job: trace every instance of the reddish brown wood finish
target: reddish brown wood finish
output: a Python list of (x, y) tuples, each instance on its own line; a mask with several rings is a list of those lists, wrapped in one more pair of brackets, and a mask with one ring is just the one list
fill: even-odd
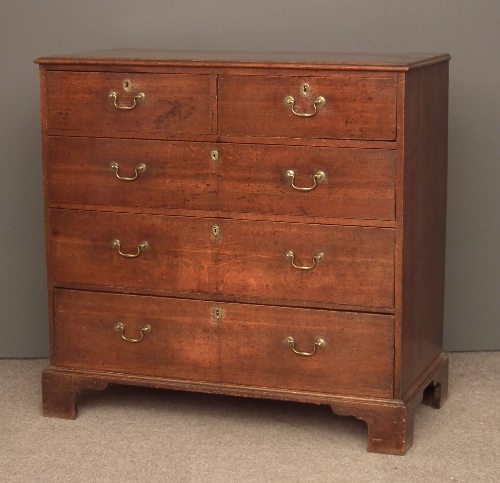
[[(81, 130), (97, 136), (105, 136), (112, 133), (121, 133), (124, 137), (130, 132), (146, 132), (207, 134), (211, 132), (210, 88), (210, 75), (174, 75), (168, 74), (154, 75), (126, 73), (64, 72), (47, 72), (46, 83), (47, 129), (74, 130)], [(117, 105), (121, 107), (131, 107), (134, 103), (134, 96), (140, 92), (145, 94), (144, 102), (138, 102), (133, 110), (119, 110), (108, 97), (109, 91), (115, 91), (118, 95)], [(123, 83), (126, 79), (131, 82), (130, 92), (124, 92)]]
[[(211, 144), (201, 143), (171, 142), (102, 138), (51, 136), (48, 140), (48, 160), (46, 168), (49, 201), (55, 203), (63, 203), (123, 206), (145, 208), (217, 210), (217, 182), (214, 165), (210, 157)], [(134, 177), (136, 167), (142, 163), (146, 165), (146, 171), (139, 174), (134, 181), (120, 181), (109, 167), (113, 161), (119, 164), (118, 176), (130, 178)]]
[[(55, 364), (60, 367), (88, 369), (187, 379), (195, 378), (201, 381), (218, 381), (220, 372), (219, 333), (217, 325), (212, 317), (213, 303), (209, 302), (153, 297), (65, 290), (57, 289), (54, 298), (56, 357)], [(123, 335), (127, 338), (137, 340), (141, 338), (140, 328), (148, 324), (151, 328), (140, 342), (127, 342), (114, 328), (118, 322), (124, 325)]]
[[(215, 253), (212, 248), (211, 232), (214, 222), (208, 219), (185, 218), (76, 210), (51, 210), (52, 240), (52, 274), (54, 282), (61, 284), (70, 283), (92, 285), (103, 289), (107, 286), (132, 288), (138, 290), (159, 287), (164, 290), (178, 292), (197, 292), (210, 293), (216, 291), (217, 279), (213, 275)], [(149, 249), (141, 252), (137, 258), (124, 258), (111, 244), (114, 239), (120, 240), (122, 254), (137, 254), (137, 245), (143, 241), (148, 241)]]
[[(221, 234), (218, 241), (218, 258), (219, 290), (222, 294), (280, 299), (324, 302), (371, 307), (394, 307), (393, 281), (394, 273), (394, 230), (377, 228), (276, 223), (232, 220), (222, 220), (219, 224)], [(300, 270), (292, 266), (292, 262), (285, 257), (285, 253), (291, 249), (295, 255), (294, 264), (311, 268), (313, 256), (318, 253), (324, 253), (324, 261), (309, 270)]]
[[(220, 323), (221, 340), (225, 342), (221, 346), (221, 381), (226, 383), (340, 394), (392, 398), (394, 340), (393, 335), (394, 321), (392, 316), (331, 311), (325, 312), (314, 310), (230, 304), (219, 304), (224, 313)], [(317, 348), (313, 356), (296, 355), (284, 342), (290, 335), (296, 341), (295, 350), (312, 354), (317, 337), (324, 339), (325, 347)]]
[[(56, 358), (56, 366), (144, 375), (300, 390), (319, 391), (329, 393), (392, 397), (393, 365), (393, 316), (330, 311), (325, 314), (314, 310), (242, 304), (217, 303), (205, 301), (101, 293), (56, 289), (54, 297)], [(283, 342), (288, 335), (297, 340), (296, 351), (312, 351), (316, 337), (321, 337), (326, 344), (312, 356), (299, 356)], [(147, 324), (152, 328), (139, 343), (126, 342), (113, 327), (120, 322), (125, 326), (124, 337), (140, 340), (140, 328)]]
[[(392, 229), (276, 223), (219, 219), (201, 219), (190, 217), (173, 217), (75, 210), (53, 210), (51, 214), (53, 252), (52, 257), (53, 280), (58, 283), (70, 283), (100, 287), (126, 287), (142, 291), (158, 288), (173, 292), (216, 293), (249, 297), (332, 303), (373, 307), (393, 307), (394, 233)], [(115, 239), (121, 240), (121, 253), (135, 254), (139, 243), (146, 240), (150, 247), (135, 258), (124, 258), (111, 243)], [(313, 266), (313, 255), (322, 252), (325, 260), (309, 270), (296, 269), (285, 255), (291, 249), (295, 254), (295, 266)], [(218, 226), (219, 235), (213, 236), (213, 226)]]
[(404, 455), (413, 443), (413, 433), (415, 412), (420, 402), (430, 404), (426, 394), (433, 393), (438, 395), (431, 405), (438, 409), (445, 401), (445, 393), (434, 390), (439, 387), (446, 387), (448, 371), (448, 358), (442, 355), (421, 378), (404, 400), (366, 397), (339, 396), (316, 392), (283, 390), (274, 388), (181, 380), (165, 378), (138, 376), (116, 373), (74, 370), (55, 367), (48, 367), (42, 374), (44, 415), (57, 417), (75, 419), (77, 410), (75, 400), (78, 393), (85, 389), (103, 390), (109, 383), (146, 386), (159, 388), (174, 389), (249, 397), (255, 397), (330, 405), (333, 411), (338, 415), (353, 416), (366, 422), (368, 427), (368, 451), (387, 454)]
[(413, 442), (414, 418), (418, 405), (422, 402), (435, 408), (440, 408), (446, 400), (448, 383), (448, 357), (442, 354), (420, 378), (406, 394), (402, 400), (396, 399), (390, 402), (373, 404), (369, 401), (359, 401), (348, 405), (335, 403), (331, 405), (333, 412), (340, 415), (353, 416), (366, 422), (368, 427), (368, 451), (389, 454), (404, 455), (411, 446)]
[[(442, 330), (446, 191), (448, 55), (243, 54), (109, 51), (102, 54), (40, 59), (51, 346), (51, 366), (42, 373), (44, 415), (75, 418), (77, 394), (84, 389), (103, 389), (109, 383), (126, 384), (326, 404), (339, 414), (352, 415), (368, 423), (368, 451), (403, 455), (412, 443), (415, 411), (421, 401), (438, 409), (447, 397), (448, 358), (442, 353)], [(294, 169), (296, 186), (308, 187), (316, 170), (324, 171), (327, 179), (309, 192), (295, 191), (285, 173)], [(146, 93), (146, 100), (130, 111), (118, 110), (108, 98), (109, 90), (118, 91), (118, 106), (130, 105), (137, 90)], [(294, 96), (296, 113), (310, 113), (317, 95), (327, 99), (313, 117), (297, 117), (283, 101), (286, 95)], [(108, 167), (111, 161), (119, 163), (121, 175), (131, 177), (138, 162), (148, 165), (134, 182), (119, 181)], [(153, 327), (140, 343), (126, 342), (113, 328), (117, 321), (125, 323), (125, 336), (136, 339), (143, 324)], [(125, 259), (110, 244), (117, 237), (124, 253), (135, 253), (138, 243), (146, 239), (151, 247), (137, 258)], [(310, 270), (297, 270), (283, 255), (293, 249), (297, 266), (311, 266), (313, 254), (323, 252), (326, 259)], [(311, 356), (297, 355), (283, 340), (293, 336), (298, 352), (312, 352), (317, 336), (326, 342)], [(122, 89), (125, 78), (133, 84), (129, 94)], [(300, 87), (307, 82), (311, 90), (302, 97)], [(218, 159), (210, 158), (211, 150), (218, 150)]]
[[(305, 76), (301, 77), (283, 76), (219, 76), (219, 132), (224, 135), (247, 135), (263, 137), (271, 136), (299, 138), (325, 138), (379, 140), (396, 140), (396, 75), (334, 74), (324, 77)], [(284, 98), (291, 95), (295, 100), (297, 112), (308, 114), (314, 112), (314, 102), (317, 96), (323, 96), (326, 101), (325, 105), (317, 108), (317, 114), (309, 118), (302, 118), (292, 114), (290, 107), (284, 104)], [(310, 86), (310, 93), (305, 98), (301, 94), (301, 87), (305, 82)]]
[(353, 53), (331, 52), (276, 52), (226, 51), (199, 51), (155, 49), (111, 49), (70, 55), (61, 55), (40, 58), (34, 61), (41, 65), (55, 66), (59, 69), (82, 70), (90, 70), (89, 67), (111, 70), (129, 68), (139, 68), (143, 71), (165, 72), (157, 68), (168, 68), (169, 71), (178, 69), (182, 72), (191, 71), (199, 72), (204, 70), (223, 69), (234, 71), (238, 69), (265, 68), (267, 72), (275, 69), (288, 72), (308, 70), (390, 72), (406, 71), (448, 61), (451, 57), (447, 54), (413, 53)]
[(443, 344), (444, 278), (446, 218), (447, 153), (448, 117), (448, 63), (442, 63), (409, 73), (405, 78), (404, 134), (402, 141), (404, 156), (404, 170), (402, 184), (402, 216), (400, 228), (403, 234), (402, 250), (400, 255), (402, 259), (401, 298), (401, 392), (397, 394), (403, 396), (417, 378), (441, 353)]
[(103, 390), (109, 385), (107, 380), (80, 375), (76, 376), (72, 374), (59, 371), (53, 371), (48, 368), (42, 372), (42, 394), (43, 412), (44, 416), (55, 417), (69, 419), (75, 419), (77, 414), (76, 401), (78, 393), (84, 390)]
[[(73, 203), (172, 209), (217, 210), (228, 212), (269, 213), (356, 219), (394, 220), (395, 186), (395, 151), (358, 149), (315, 148), (300, 146), (265, 146), (246, 144), (167, 142), (124, 139), (55, 136), (48, 139), (47, 179), (50, 201), (56, 203)], [(285, 174), (291, 168), (296, 174), (294, 183), (300, 187), (312, 187), (312, 176), (321, 169), (326, 175), (326, 180), (319, 183), (316, 189), (307, 193), (294, 189)], [(119, 181), (110, 167), (111, 161), (119, 164), (118, 174), (123, 177), (134, 177), (136, 167), (141, 163), (146, 164), (146, 173), (140, 173), (135, 181)], [(210, 152), (214, 149), (218, 152), (219, 161), (212, 161)]]
[[(297, 146), (241, 144), (220, 144), (216, 146), (220, 157), (219, 167), (218, 200), (220, 210), (257, 213), (285, 214), (342, 218), (386, 220), (395, 220), (395, 151), (376, 149), (344, 149)], [(305, 192), (294, 189), (286, 173), (290, 169), (295, 172), (294, 185), (300, 188), (313, 186), (313, 176), (319, 171), (323, 171), (327, 179), (318, 183), (314, 190)]]

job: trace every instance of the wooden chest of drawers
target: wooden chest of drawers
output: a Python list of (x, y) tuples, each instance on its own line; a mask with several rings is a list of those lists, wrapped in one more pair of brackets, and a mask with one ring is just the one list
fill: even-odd
[(46, 416), (76, 417), (75, 397), (82, 389), (103, 389), (109, 383), (137, 385), (327, 404), (338, 414), (354, 416), (368, 423), (368, 450), (402, 455), (412, 443), (414, 413), (421, 400), (439, 408), (447, 395), (447, 358), (442, 352), (442, 341), (447, 145), (448, 56), (402, 55), (269, 54), (138, 51), (110, 51), (86, 55), (37, 59), (40, 65), (51, 349), (51, 366), (43, 372), (43, 405)]

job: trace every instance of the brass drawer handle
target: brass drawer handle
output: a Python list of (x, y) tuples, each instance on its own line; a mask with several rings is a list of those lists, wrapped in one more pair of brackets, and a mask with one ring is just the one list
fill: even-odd
[(138, 339), (133, 339), (125, 337), (124, 332), (125, 328), (123, 323), (119, 322), (114, 326), (114, 330), (121, 333), (121, 335), (122, 339), (128, 342), (135, 343), (141, 342), (143, 339), (145, 334), (151, 332), (151, 326), (149, 325), (144, 325), (140, 327), (140, 338)]
[(314, 110), (310, 113), (300, 113), (295, 110), (295, 101), (293, 97), (289, 95), (285, 97), (284, 101), (285, 105), (290, 106), (292, 113), (297, 116), (302, 117), (311, 117), (317, 114), (317, 108), (325, 105), (326, 101), (324, 97), (320, 96), (316, 97), (313, 104)]
[(322, 171), (317, 171), (312, 177), (313, 181), (313, 185), (310, 187), (298, 187), (294, 184), (295, 172), (292, 170), (287, 170), (285, 174), (287, 178), (291, 179), (291, 186), (295, 189), (301, 191), (310, 191), (314, 189), (317, 185), (318, 182), (323, 182), (326, 178), (326, 174)]
[(142, 92), (137, 93), (134, 97), (133, 105), (129, 106), (125, 106), (119, 105), (117, 104), (118, 96), (117, 92), (111, 90), (108, 94), (108, 99), (113, 102), (115, 108), (122, 110), (130, 110), (134, 109), (137, 105), (137, 102), (143, 102), (145, 99), (146, 95)]
[(286, 337), (284, 341), (287, 346), (291, 347), (294, 353), (301, 356), (313, 356), (316, 352), (317, 348), (321, 348), (325, 346), (326, 344), (325, 340), (321, 338), (317, 337), (315, 340), (314, 345), (314, 350), (311, 352), (305, 352), (297, 351), (295, 348), (295, 341), (293, 337), (289, 336), (290, 337)]
[(319, 252), (315, 254), (312, 258), (312, 265), (310, 266), (299, 266), (295, 265), (294, 261), (295, 255), (293, 251), (289, 250), (285, 252), (285, 257), (286, 259), (291, 261), (293, 267), (300, 270), (309, 270), (313, 269), (316, 265), (317, 263), (321, 263), (325, 260), (325, 256), (323, 252)]
[(125, 181), (132, 181), (136, 180), (139, 174), (142, 173), (146, 172), (146, 165), (143, 163), (138, 164), (135, 168), (135, 176), (133, 177), (124, 177), (120, 176), (118, 172), (119, 170), (119, 164), (115, 162), (111, 162), (109, 168), (110, 166), (110, 170), (115, 172), (116, 177), (120, 180)]
[(138, 257), (141, 253), (143, 251), (145, 251), (149, 249), (149, 242), (145, 241), (140, 242), (137, 246), (137, 253), (133, 254), (127, 254), (122, 252), (121, 249), (121, 241), (117, 239), (113, 239), (111, 243), (112, 248), (116, 248), (117, 249), (119, 254), (124, 257), (127, 258), (134, 258)]

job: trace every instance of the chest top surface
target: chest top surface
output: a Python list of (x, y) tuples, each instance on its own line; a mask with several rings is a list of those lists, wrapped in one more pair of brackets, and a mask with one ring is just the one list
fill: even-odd
[(395, 53), (391, 54), (363, 53), (298, 52), (237, 52), (225, 51), (221, 52), (148, 49), (113, 49), (69, 55), (58, 55), (39, 58), (35, 62), (40, 64), (119, 65), (154, 65), (158, 66), (181, 65), (209, 65), (215, 67), (272, 67), (277, 66), (284, 67), (350, 70), (380, 70), (403, 71), (445, 61), (450, 59), (449, 54), (435, 53)]

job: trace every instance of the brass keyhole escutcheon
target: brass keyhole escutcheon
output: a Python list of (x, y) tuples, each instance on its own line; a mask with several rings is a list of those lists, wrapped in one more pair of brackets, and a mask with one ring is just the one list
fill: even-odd
[(218, 236), (220, 235), (220, 226), (218, 225), (213, 225), (212, 228), (212, 234), (217, 237)]
[(210, 157), (213, 162), (218, 162), (219, 160), (219, 154), (217, 150), (211, 150), (210, 153)]
[(125, 81), (124, 79), (122, 86), (124, 91), (126, 92), (130, 92), (132, 88), (132, 85), (130, 80), (126, 79)]
[(300, 92), (303, 98), (304, 97), (308, 97), (310, 94), (310, 87), (308, 83), (304, 83), (301, 85)]
[(217, 307), (213, 309), (212, 314), (212, 315), (215, 320), (219, 320), (221, 319), (223, 314), (223, 310), (221, 308)]

